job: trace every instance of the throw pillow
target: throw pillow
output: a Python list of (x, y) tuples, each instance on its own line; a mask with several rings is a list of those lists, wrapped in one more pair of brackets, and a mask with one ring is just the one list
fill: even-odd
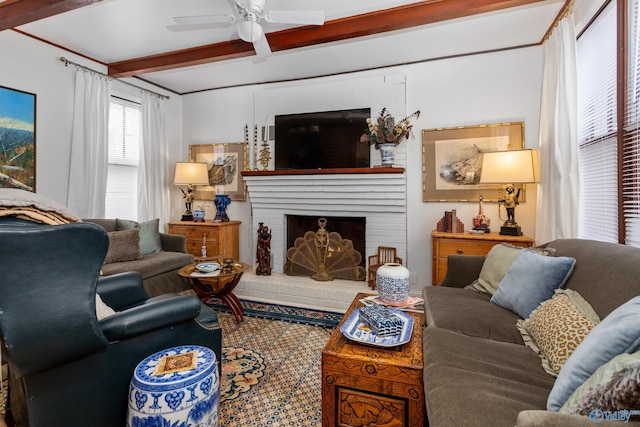
[(616, 356), (623, 353), (633, 353), (640, 350), (640, 295), (633, 298), (613, 311), (598, 324), (577, 348), (569, 358), (560, 372), (548, 397), (547, 408), (552, 411), (558, 411), (581, 384), (585, 382), (598, 368), (611, 360)]
[(159, 230), (159, 218), (154, 219), (146, 222), (140, 223), (130, 220), (116, 219), (116, 230), (126, 230), (135, 228), (139, 229), (140, 243), (140, 254), (142, 256), (161, 251), (162, 247)]
[(526, 345), (539, 354), (544, 370), (552, 376), (557, 376), (567, 359), (595, 326), (600, 322), (598, 316), (588, 303), (576, 292), (572, 290), (557, 290), (552, 298), (541, 303), (530, 315), (526, 320), (517, 320), (517, 326)]
[(101, 320), (107, 317), (114, 315), (116, 312), (110, 307), (105, 303), (104, 303), (99, 294), (96, 294), (96, 314), (97, 320)]
[(640, 351), (632, 354), (623, 353), (615, 357), (607, 363), (599, 367), (587, 381), (580, 385), (558, 412), (581, 415), (589, 415), (594, 411), (617, 411), (633, 409), (637, 406), (638, 402), (637, 394), (640, 389)]
[(136, 229), (128, 230), (108, 232), (109, 244), (107, 253), (103, 264), (108, 264), (116, 262), (121, 262), (135, 260), (141, 257), (139, 249), (139, 237), (137, 228)]
[(474, 289), (487, 294), (492, 295), (495, 293), (506, 272), (522, 249), (508, 244), (502, 243), (493, 247), (486, 256), (478, 279), (472, 283)]
[(507, 271), (496, 292), (491, 298), (491, 302), (514, 312), (523, 318), (527, 318), (534, 309), (542, 302), (552, 297), (555, 289), (563, 287), (573, 270), (576, 260), (570, 257), (552, 257), (542, 255), (528, 249), (523, 248)]

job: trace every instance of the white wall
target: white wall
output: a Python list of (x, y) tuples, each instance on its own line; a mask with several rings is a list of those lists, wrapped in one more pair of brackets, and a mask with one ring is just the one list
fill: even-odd
[[(106, 72), (106, 67), (63, 50), (9, 30), (0, 32), (0, 85), (11, 88), (36, 94), (36, 192), (66, 205), (68, 182), (75, 73), (71, 66), (67, 67), (59, 60), (61, 56), (100, 72)], [(165, 102), (166, 130), (170, 148), (170, 164), (175, 163), (180, 157), (183, 146), (181, 122), (182, 102), (181, 98), (136, 79), (130, 79), (132, 83), (166, 95), (171, 95), (171, 99)], [(172, 184), (174, 170), (170, 170), (169, 183), (172, 193), (171, 218), (178, 218), (184, 207), (177, 198), (181, 197), (179, 191)], [(112, 87), (121, 93), (138, 96), (139, 91), (116, 81)]]
[[(328, 82), (351, 81), (356, 85), (373, 78), (392, 75), (401, 75), (406, 77), (406, 112), (421, 110), (422, 114), (414, 123), (415, 137), (406, 143), (407, 157), (408, 243), (407, 267), (418, 276), (414, 291), (431, 282), (431, 233), (444, 210), (457, 209), (458, 217), (470, 228), (471, 220), (478, 212), (478, 203), (426, 203), (422, 201), (422, 159), (421, 130), (435, 128), (521, 121), (525, 123), (525, 147), (536, 148), (538, 144), (538, 129), (543, 58), (541, 46), (470, 56), (299, 82), (258, 85), (211, 91), (184, 96), (183, 121), (183, 160), (188, 159), (188, 144), (243, 142), (245, 124), (263, 126), (266, 115), (273, 121), (273, 113), (265, 115), (265, 106), (261, 104), (254, 118), (254, 98), (262, 99), (260, 93), (277, 88), (324, 86)], [(251, 208), (248, 202), (232, 202), (228, 211), (231, 218), (242, 220), (240, 254), (241, 260), (250, 263), (254, 249), (251, 245)], [(527, 189), (526, 203), (522, 203), (517, 211), (518, 221), (526, 235), (534, 236), (536, 196), (535, 188), (530, 185)], [(273, 111), (287, 111), (290, 103), (298, 103), (299, 97), (288, 99), (284, 96), (274, 100)], [(494, 230), (499, 226), (496, 204), (486, 203), (485, 214), (491, 218)], [(380, 99), (373, 108), (385, 104), (385, 99)]]
[[(166, 104), (167, 137), (171, 148), (170, 163), (187, 160), (189, 144), (240, 142), (244, 141), (244, 125), (264, 124), (263, 109), (260, 117), (254, 117), (254, 101), (257, 93), (277, 88), (305, 85), (319, 85), (344, 81), (359, 83), (384, 76), (397, 75), (404, 76), (406, 84), (406, 111), (422, 110), (422, 116), (414, 122), (415, 138), (405, 144), (407, 168), (408, 236), (407, 266), (419, 276), (414, 291), (431, 281), (431, 245), (430, 234), (444, 210), (457, 209), (458, 216), (468, 226), (477, 212), (477, 203), (426, 203), (422, 201), (422, 172), (421, 129), (521, 121), (525, 122), (525, 145), (529, 148), (537, 148), (543, 55), (541, 46), (450, 59), (306, 81), (241, 87), (193, 94), (181, 97), (150, 86), (136, 79), (131, 79), (132, 83), (172, 96)], [(36, 191), (62, 203), (66, 203), (74, 82), (74, 72), (59, 61), (60, 55), (104, 73), (106, 67), (12, 31), (2, 31), (0, 35), (2, 62), (0, 69), (0, 85), (37, 94), (36, 139)], [(228, 210), (230, 217), (242, 221), (240, 246), (241, 260), (249, 262), (255, 249), (252, 245), (251, 207), (249, 202), (233, 201)], [(530, 185), (527, 192), (527, 200), (518, 209), (518, 221), (526, 235), (534, 236), (536, 198), (535, 189)], [(170, 217), (178, 219), (183, 209), (181, 194), (171, 183), (174, 170), (170, 170), (168, 183), (172, 196)], [(491, 218), (494, 230), (498, 225), (497, 205), (486, 203), (484, 213)], [(122, 92), (132, 92), (131, 88), (116, 82), (113, 87)], [(289, 101), (285, 96), (273, 110), (283, 110)], [(380, 99), (377, 105), (385, 105), (385, 99)], [(207, 217), (214, 215), (212, 208)]]

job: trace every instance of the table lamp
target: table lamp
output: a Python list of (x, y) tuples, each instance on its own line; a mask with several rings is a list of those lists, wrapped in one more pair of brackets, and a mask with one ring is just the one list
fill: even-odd
[(178, 162), (176, 165), (174, 180), (174, 185), (183, 186), (187, 186), (186, 191), (181, 188), (185, 202), (185, 212), (180, 220), (184, 221), (193, 221), (192, 206), (195, 196), (193, 193), (195, 185), (209, 185), (209, 179), (207, 165), (206, 163), (192, 162)]
[[(498, 202), (504, 204), (507, 214), (507, 219), (501, 227), (500, 235), (522, 236), (521, 227), (515, 222), (515, 208), (519, 203), (520, 192), (524, 187), (515, 190), (515, 184), (536, 183), (537, 161), (535, 151), (528, 149), (516, 150), (489, 152), (483, 153), (483, 157), (480, 184), (501, 184)], [(500, 204), (499, 207), (499, 216), (502, 221), (500, 214)]]

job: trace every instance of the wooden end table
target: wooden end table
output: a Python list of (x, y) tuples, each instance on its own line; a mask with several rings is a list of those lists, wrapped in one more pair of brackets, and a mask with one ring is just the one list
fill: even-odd
[(340, 331), (340, 327), (354, 310), (363, 305), (358, 301), (370, 294), (361, 293), (357, 295), (326, 345), (322, 353), (322, 427), (379, 425), (424, 426), (426, 411), (423, 386), (422, 313), (409, 313), (414, 319), (412, 335), (408, 343), (392, 348), (370, 346), (348, 340)]
[(240, 323), (243, 319), (243, 309), (241, 304), (237, 297), (232, 292), (239, 282), (244, 272), (249, 269), (249, 265), (241, 262), (234, 262), (232, 272), (227, 272), (221, 271), (218, 276), (206, 277), (197, 277), (191, 276), (195, 269), (196, 264), (187, 265), (178, 271), (179, 275), (189, 279), (192, 287), (203, 303), (211, 297), (219, 298), (229, 307), (234, 316), (236, 322)]

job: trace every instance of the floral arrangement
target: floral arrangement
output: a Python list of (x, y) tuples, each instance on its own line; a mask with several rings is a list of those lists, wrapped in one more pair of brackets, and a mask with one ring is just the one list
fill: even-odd
[(395, 120), (387, 110), (386, 108), (383, 108), (375, 122), (371, 118), (365, 119), (369, 127), (360, 138), (361, 142), (369, 143), (367, 145), (375, 145), (375, 149), (379, 149), (380, 144), (386, 143), (399, 144), (411, 135), (413, 125), (409, 122), (413, 118), (418, 118), (420, 114), (419, 110), (408, 116), (396, 123)]

